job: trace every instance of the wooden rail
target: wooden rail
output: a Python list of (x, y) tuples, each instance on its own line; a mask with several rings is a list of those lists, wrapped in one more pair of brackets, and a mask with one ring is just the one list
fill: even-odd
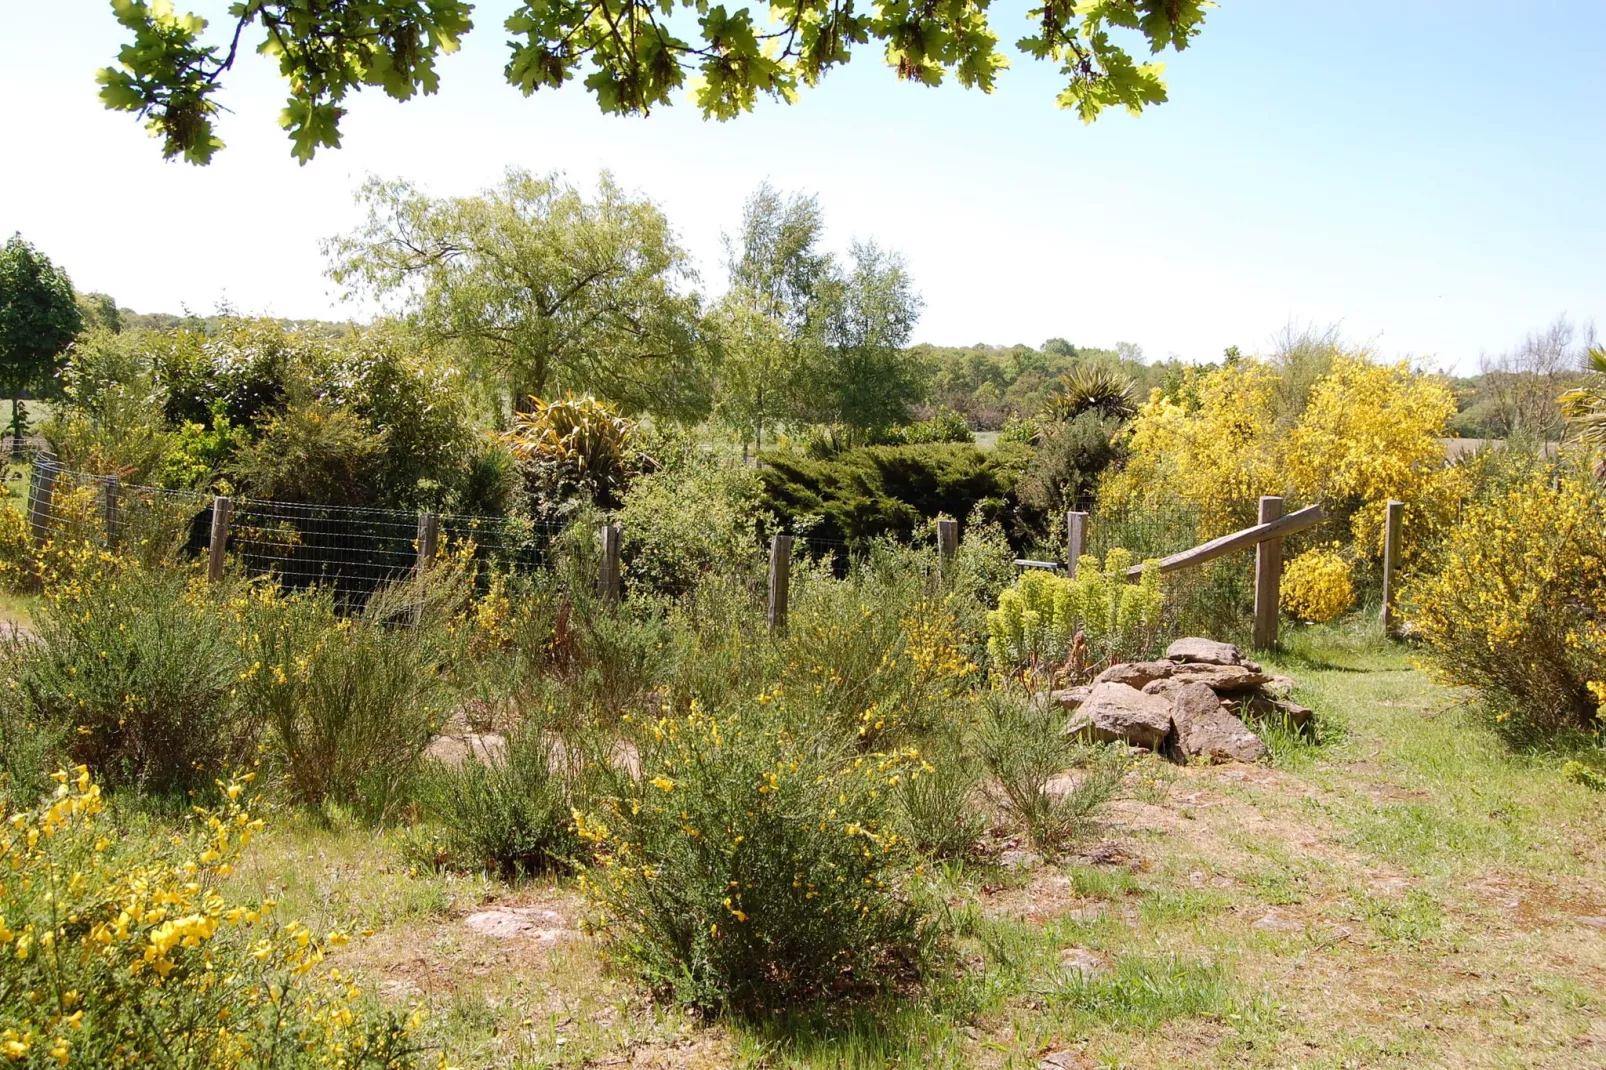
[[(1164, 575), (1206, 563), (1238, 550), (1254, 546), (1268, 539), (1285, 537), (1316, 525), (1323, 518), (1320, 505), (1312, 505), (1274, 520), (1232, 533), (1162, 559), (1155, 564)], [(1126, 572), (1129, 578), (1138, 578), (1149, 565), (1145, 563), (1133, 566)]]

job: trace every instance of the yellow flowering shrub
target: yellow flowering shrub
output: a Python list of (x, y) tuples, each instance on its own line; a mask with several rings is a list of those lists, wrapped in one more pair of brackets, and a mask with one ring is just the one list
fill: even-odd
[(0, 1063), (6, 1067), (182, 1068), (400, 1067), (414, 1065), (416, 1016), (405, 1021), (369, 1012), (357, 985), (325, 961), (326, 950), (346, 940), (339, 932), (318, 934), (293, 921), (279, 921), (273, 902), (241, 902), (224, 895), (224, 881), (262, 823), (246, 806), (243, 779), (228, 783), (220, 807), (199, 812), (184, 830), (170, 836), (125, 833), (106, 812), (99, 785), (81, 768), (55, 774), (55, 793), (33, 810), (0, 815)]
[(1125, 573), (1133, 563), (1130, 553), (1118, 548), (1109, 551), (1102, 565), (1090, 555), (1081, 559), (1075, 579), (1043, 570), (1026, 570), (1014, 586), (1000, 592), (997, 608), (987, 614), (988, 648), (995, 670), (1006, 674), (1020, 670), (1066, 665), (1072, 675), (1084, 675), (1105, 665), (1149, 654), (1159, 641), (1164, 604), (1160, 570), (1145, 568), (1138, 583), (1130, 583)]
[(919, 966), (918, 914), (901, 893), (898, 867), (906, 856), (890, 807), (905, 778), (928, 773), (917, 751), (866, 754), (844, 744), (835, 731), (819, 735), (794, 730), (793, 725), (820, 723), (814, 712), (767, 691), (768, 701), (726, 714), (708, 713), (695, 702), (684, 715), (658, 719), (640, 737), (640, 778), (624, 779), (593, 810), (576, 816), (577, 831), (593, 853), (582, 884), (594, 912), (589, 923), (602, 936), (611, 955), (658, 992), (697, 1008), (754, 1016), (811, 1004), (828, 995), (882, 990)]
[(1166, 397), (1156, 388), (1133, 422), (1129, 461), (1122, 470), (1107, 477), (1100, 497), (1118, 504), (1179, 498), (1200, 507), (1201, 537), (1213, 537), (1255, 521), (1255, 504), (1261, 495), (1280, 493), (1285, 483), (1279, 446), (1285, 435), (1273, 416), (1273, 400), (1279, 380), (1277, 370), (1263, 361), (1242, 360), (1199, 377), (1189, 376), (1186, 403)]
[(1337, 514), (1347, 514), (1357, 550), (1369, 559), (1381, 556), (1386, 502), (1392, 498), (1406, 503), (1406, 524), (1420, 531), (1447, 526), (1461, 491), (1439, 438), (1458, 407), (1452, 391), (1440, 379), (1412, 371), (1407, 363), (1384, 365), (1346, 356), (1335, 360), (1331, 371), (1315, 384), (1305, 409), (1287, 439), (1283, 452), (1288, 484), (1302, 501), (1319, 502)]
[(1606, 507), (1600, 486), (1583, 474), (1567, 473), (1554, 482), (1540, 472), (1506, 491), (1467, 506), (1458, 525), (1446, 537), (1438, 570), (1408, 586), (1403, 593), (1409, 617), (1424, 641), (1431, 670), (1440, 681), (1475, 688), (1512, 726), (1548, 732), (1564, 728), (1599, 730), (1606, 689)]
[(4, 498), (0, 498), (0, 588), (16, 590), (25, 586), (29, 572), (29, 553), (30, 533), (26, 518), (21, 510), (14, 508)]
[(1281, 582), (1280, 597), (1282, 609), (1298, 619), (1316, 623), (1323, 623), (1336, 619), (1351, 608), (1355, 601), (1350, 566), (1335, 547), (1319, 547), (1303, 552), (1286, 565)]
[(1391, 497), (1406, 502), (1407, 524), (1421, 534), (1406, 546), (1421, 545), (1447, 528), (1470, 489), (1466, 471), (1449, 466), (1440, 439), (1457, 408), (1453, 393), (1439, 378), (1411, 370), (1407, 364), (1378, 364), (1357, 355), (1340, 355), (1311, 389), (1301, 412), (1277, 418), (1281, 371), (1269, 362), (1245, 359), (1189, 380), (1177, 400), (1155, 392), (1133, 422), (1128, 464), (1104, 480), (1100, 497), (1111, 506), (1156, 506), (1179, 498), (1199, 508), (1201, 540), (1254, 523), (1258, 497), (1280, 493), (1302, 504), (1321, 503), (1329, 517), (1350, 524), (1357, 551), (1370, 559), (1380, 555), (1385, 504)]

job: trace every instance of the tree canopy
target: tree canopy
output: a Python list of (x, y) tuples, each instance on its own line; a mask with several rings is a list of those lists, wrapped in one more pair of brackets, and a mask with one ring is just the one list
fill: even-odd
[[(1007, 61), (991, 23), (988, 0), (855, 4), (854, 0), (774, 0), (767, 12), (698, 0), (526, 0), (504, 20), (511, 52), (504, 74), (525, 96), (580, 77), (604, 113), (645, 114), (685, 90), (705, 117), (726, 120), (753, 109), (760, 95), (788, 103), (859, 49), (878, 46), (900, 80), (934, 87), (949, 78), (989, 93)], [(455, 51), (472, 26), (473, 3), (460, 0), (235, 0), (220, 35), (209, 36), (206, 18), (173, 10), (171, 0), (111, 0), (115, 15), (128, 35), (114, 65), (98, 72), (105, 106), (138, 114), (164, 143), (163, 155), (205, 165), (222, 145), (214, 126), (224, 76), (254, 38), (256, 51), (277, 61), (291, 92), (281, 118), (297, 159), (306, 164), (320, 147), (339, 147), (344, 104), (350, 93), (375, 86), (399, 101), (438, 90), (438, 57)], [(1137, 61), (1122, 38), (1153, 55), (1184, 49), (1200, 31), (1208, 0), (1093, 0), (1066, 4), (1044, 1), (1027, 12), (1029, 30), (1015, 45), (1031, 59), (1055, 64), (1066, 81), (1057, 103), (1091, 122), (1106, 107), (1123, 106), (1133, 113), (1167, 99), (1162, 63)]]
[(358, 195), (368, 209), (368, 220), (352, 234), (333, 239), (326, 247), (334, 280), (381, 297), (397, 296), (431, 336), (459, 345), (470, 364), (500, 378), (515, 405), (552, 391), (590, 392), (616, 401), (626, 409), (684, 417), (704, 415), (710, 398), (694, 273), (662, 212), (649, 200), (626, 193), (605, 173), (590, 200), (560, 178), (511, 169), (500, 184), (471, 197), (431, 198), (405, 182), (369, 180)]
[(21, 434), (22, 424), (17, 397), (42, 390), (51, 384), (63, 353), (82, 327), (82, 315), (72, 283), (66, 273), (18, 235), (11, 238), (0, 251), (0, 395), (12, 398), (12, 434)]

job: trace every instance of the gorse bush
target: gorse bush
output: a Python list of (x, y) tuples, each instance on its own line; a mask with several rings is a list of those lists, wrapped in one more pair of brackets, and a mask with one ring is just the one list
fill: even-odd
[(370, 1011), (354, 983), (324, 961), (326, 949), (346, 942), (340, 932), (314, 933), (295, 921), (279, 921), (274, 902), (239, 902), (226, 895), (224, 882), (262, 824), (245, 806), (242, 782), (226, 784), (221, 806), (200, 812), (180, 832), (145, 835), (121, 832), (85, 767), (56, 774), (56, 793), (36, 808), (10, 813), (0, 808), (0, 1051), (6, 1065), (24, 1068), (165, 1066), (189, 1070), (265, 1070), (283, 1068), (394, 1068), (414, 1065), (416, 1017), (404, 1020)]
[(130, 785), (151, 793), (183, 792), (211, 782), (227, 765), (246, 761), (256, 740), (236, 691), (244, 659), (221, 607), (198, 581), (182, 572), (144, 568), (95, 550), (76, 556), (72, 574), (48, 585), (35, 622), (40, 642), (20, 659), (18, 682), (30, 718), (67, 734), (73, 754), (112, 786)]
[[(980, 753), (997, 785), (1003, 809), (1023, 827), (1035, 845), (1044, 852), (1058, 849), (1081, 834), (1090, 819), (1113, 797), (1125, 774), (1127, 761), (1119, 745), (1088, 746), (1065, 734), (1064, 716), (1058, 704), (1012, 691), (998, 691), (987, 695), (980, 735)], [(1057, 785), (1056, 778), (1068, 778)]]
[(512, 878), (567, 868), (580, 854), (572, 813), (583, 800), (579, 791), (586, 756), (547, 732), (544, 722), (532, 718), (509, 734), (503, 753), (469, 754), (455, 768), (438, 762), (424, 774), (418, 793), (427, 813), (442, 826), (441, 861), (464, 868), (485, 869)]
[(1281, 581), (1280, 598), (1283, 609), (1300, 620), (1316, 623), (1326, 623), (1339, 617), (1354, 605), (1355, 599), (1350, 566), (1335, 547), (1316, 547), (1298, 555), (1285, 568)]
[(787, 724), (813, 721), (805, 712), (783, 717), (757, 705), (718, 716), (698, 708), (654, 722), (640, 738), (641, 777), (621, 780), (618, 790), (577, 822), (594, 855), (582, 883), (595, 912), (592, 922), (614, 956), (653, 988), (693, 1007), (750, 1016), (812, 1004), (828, 993), (871, 993), (917, 973), (921, 959), (920, 917), (904, 896), (898, 870), (905, 853), (889, 813), (889, 793), (922, 767), (911, 754), (860, 754), (829, 737), (796, 733)]
[(395, 800), (418, 760), (445, 719), (453, 696), (450, 666), (455, 638), (443, 621), (424, 615), (412, 622), (413, 610), (430, 592), (408, 585), (377, 591), (359, 616), (341, 616), (328, 590), (281, 596), (269, 591), (259, 599), (249, 633), (240, 640), (250, 659), (239, 680), (240, 694), (264, 729), (268, 755), (291, 798), (315, 806), (331, 800), (368, 814), (383, 815)]
[(1101, 567), (1095, 557), (1082, 557), (1074, 579), (1043, 570), (1027, 570), (1014, 586), (1000, 593), (997, 608), (987, 614), (988, 646), (995, 670), (1006, 673), (1028, 668), (1065, 666), (1073, 676), (1086, 674), (1106, 664), (1141, 657), (1159, 642), (1164, 602), (1159, 568), (1145, 568), (1138, 584), (1129, 583), (1126, 573), (1132, 563), (1130, 553), (1112, 548)]
[(1593, 479), (1578, 472), (1563, 472), (1553, 483), (1539, 472), (1525, 482), (1468, 506), (1443, 545), (1438, 571), (1409, 585), (1403, 595), (1410, 619), (1421, 634), (1431, 671), (1443, 682), (1475, 688), (1513, 729), (1550, 733), (1565, 729), (1599, 730), (1606, 693), (1606, 512), (1606, 499)]

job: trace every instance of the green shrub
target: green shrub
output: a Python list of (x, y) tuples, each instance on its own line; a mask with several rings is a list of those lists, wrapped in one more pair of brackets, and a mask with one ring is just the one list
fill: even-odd
[(693, 707), (686, 715), (661, 719), (641, 739), (641, 778), (622, 783), (614, 796), (579, 820), (580, 835), (593, 845), (594, 858), (582, 881), (596, 915), (591, 919), (615, 957), (657, 991), (693, 1007), (753, 1017), (837, 996), (872, 993), (915, 974), (921, 961), (920, 916), (900, 892), (901, 842), (888, 816), (888, 790), (919, 769), (906, 756), (860, 756), (825, 737), (796, 733), (786, 725), (812, 718), (765, 713), (760, 706), (718, 716)]
[(982, 451), (968, 444), (930, 444), (905, 446), (877, 446), (845, 450), (828, 459), (816, 460), (785, 453), (764, 454), (765, 467), (762, 471), (765, 505), (784, 521), (794, 524), (809, 516), (820, 520), (811, 534), (820, 538), (861, 542), (889, 534), (908, 541), (930, 518), (970, 516), (978, 504), (989, 503), (999, 511), (1013, 490), (1023, 458), (1019, 447)]
[(723, 458), (697, 452), (635, 480), (627, 492), (619, 516), (622, 533), (625, 576), (633, 588), (675, 597), (691, 591), (703, 576), (720, 569), (762, 568), (765, 558), (763, 541), (768, 519), (760, 501), (762, 486), (758, 472)]
[(1024, 572), (1014, 587), (1000, 593), (997, 609), (987, 614), (988, 645), (994, 668), (1002, 672), (1065, 665), (1072, 676), (1086, 675), (1103, 665), (1141, 657), (1158, 646), (1165, 602), (1158, 568), (1146, 568), (1139, 583), (1129, 584), (1126, 574), (1132, 558), (1125, 550), (1110, 550), (1101, 568), (1097, 559), (1084, 555), (1074, 578), (1036, 569)]
[[(1097, 811), (1114, 796), (1126, 771), (1127, 757), (1118, 745), (1088, 746), (1065, 734), (1064, 715), (1057, 704), (1014, 692), (995, 692), (987, 696), (980, 740), (981, 757), (1000, 788), (1002, 805), (1042, 851), (1054, 850), (1077, 838)], [(1067, 784), (1051, 785), (1052, 781), (1076, 767)]]
[(987, 819), (981, 795), (982, 763), (955, 733), (940, 733), (929, 740), (922, 754), (922, 775), (906, 777), (896, 791), (897, 824), (903, 836), (915, 849), (932, 858), (943, 859), (958, 857), (966, 853), (986, 829)]
[(35, 623), (40, 641), (22, 656), (18, 680), (31, 719), (70, 734), (72, 754), (111, 786), (131, 785), (152, 793), (182, 792), (209, 784), (231, 764), (247, 759), (256, 740), (249, 718), (243, 715), (235, 694), (245, 659), (215, 595), (185, 573), (108, 560), (48, 586)]
[(239, 687), (249, 710), (265, 727), (268, 754), (293, 800), (312, 805), (335, 802), (375, 816), (386, 813), (444, 720), (454, 694), (449, 674), (453, 652), (451, 634), (443, 621), (421, 613), (415, 626), (407, 626), (418, 598), (430, 595), (408, 585), (376, 592), (358, 617), (341, 616), (328, 589), (282, 596), (270, 592), (259, 599), (252, 620), (251, 662)]
[(503, 754), (469, 755), (455, 768), (439, 763), (425, 773), (419, 796), (426, 810), (444, 829), (442, 852), (445, 862), (465, 868), (483, 868), (511, 879), (565, 868), (577, 857), (580, 843), (574, 832), (573, 811), (578, 803), (577, 788), (586, 758), (549, 733), (541, 719), (528, 720), (508, 735)]
[(949, 407), (941, 406), (927, 419), (891, 429), (882, 436), (884, 440), (881, 444), (974, 443), (974, 435), (965, 416)]
[(1123, 450), (1119, 443), (1123, 424), (1117, 419), (1105, 416), (1096, 410), (1088, 410), (1065, 422), (1048, 424), (1042, 430), (1035, 453), (1019, 481), (1017, 491), (1021, 507), (1028, 512), (1041, 533), (1055, 535), (1065, 512), (1095, 493), (1100, 476), (1123, 458)]

